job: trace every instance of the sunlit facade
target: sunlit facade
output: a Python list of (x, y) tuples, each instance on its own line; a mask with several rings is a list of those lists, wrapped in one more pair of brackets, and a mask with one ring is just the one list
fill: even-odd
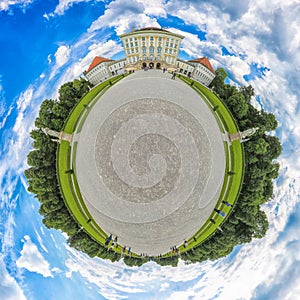
[(159, 69), (165, 67), (176, 67), (177, 60), (181, 42), (183, 40), (184, 36), (170, 32), (164, 29), (150, 27), (148, 28), (138, 29), (126, 34), (120, 35), (123, 45), (126, 58), (126, 62), (128, 66), (134, 66), (139, 68), (144, 67), (154, 68)]

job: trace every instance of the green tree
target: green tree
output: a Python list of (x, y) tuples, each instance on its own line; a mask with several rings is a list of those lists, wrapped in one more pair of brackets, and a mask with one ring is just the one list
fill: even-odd
[(229, 97), (226, 102), (228, 107), (232, 111), (234, 115), (237, 119), (241, 119), (247, 114), (248, 110), (248, 104), (245, 99), (244, 95), (241, 93), (237, 93), (230, 96)]

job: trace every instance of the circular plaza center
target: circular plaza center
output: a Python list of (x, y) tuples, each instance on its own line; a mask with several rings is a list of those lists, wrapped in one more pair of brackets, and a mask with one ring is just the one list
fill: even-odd
[(172, 80), (171, 75), (160, 70), (137, 71), (120, 81), (105, 92), (90, 110), (80, 131), (74, 137), (73, 143), (77, 143), (75, 163), (76, 175), (82, 197), (86, 206), (96, 223), (107, 233), (118, 237), (118, 243), (131, 248), (133, 252), (157, 255), (170, 251), (170, 247), (181, 244), (196, 233), (208, 219), (218, 201), (223, 183), (226, 163), (223, 135), (213, 114), (204, 100), (190, 87), (178, 79)]

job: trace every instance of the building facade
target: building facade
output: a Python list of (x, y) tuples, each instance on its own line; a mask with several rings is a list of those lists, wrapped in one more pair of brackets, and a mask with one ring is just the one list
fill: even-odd
[(166, 31), (168, 30), (151, 27), (135, 30), (133, 28), (132, 32), (121, 35), (120, 36), (125, 52), (127, 65), (139, 68), (146, 67), (158, 69), (166, 67), (175, 67), (180, 47), (181, 42), (184, 36)]
[(111, 76), (108, 68), (109, 64), (112, 60), (105, 58), (97, 56), (93, 59), (93, 60), (89, 67), (87, 71), (84, 72), (84, 74), (88, 80), (90, 82), (94, 85), (96, 85), (103, 81), (107, 79)]
[(194, 66), (194, 69), (192, 73), (192, 78), (207, 86), (211, 83), (215, 76), (215, 72), (210, 62), (207, 57), (201, 57), (203, 58), (198, 58), (193, 60), (189, 60), (188, 63)]
[(165, 68), (171, 70), (176, 70), (180, 73), (194, 79), (207, 86), (209, 85), (215, 76), (215, 72), (207, 57), (198, 58), (193, 60), (186, 61), (178, 58), (181, 43), (184, 38), (184, 36), (163, 29), (151, 27), (134, 30), (132, 32), (120, 35), (121, 40), (124, 48), (125, 58), (116, 61), (101, 57), (95, 57), (88, 69), (84, 74), (91, 83), (96, 85), (111, 77), (122, 73), (131, 70), (143, 69), (147, 68), (154, 69), (160, 69)]

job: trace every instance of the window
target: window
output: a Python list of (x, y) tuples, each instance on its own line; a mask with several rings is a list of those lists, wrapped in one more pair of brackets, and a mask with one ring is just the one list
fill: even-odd
[(131, 41), (130, 46), (133, 47), (133, 43)]
[(130, 41), (132, 41), (132, 38), (130, 38)]
[(135, 46), (138, 46), (138, 42), (135, 42)]
[(152, 35), (150, 38), (150, 41), (153, 41), (154, 39)]
[(173, 48), (173, 43), (172, 44), (171, 42), (170, 47)]
[(128, 42), (126, 45), (126, 48), (130, 47), (129, 46)]
[(149, 52), (152, 53), (154, 53), (154, 47), (152, 46), (149, 47)]
[(145, 41), (145, 37), (142, 37), (142, 41)]
[(160, 53), (161, 53), (162, 48), (160, 47), (161, 46), (157, 47), (157, 52)]
[(160, 37), (159, 36), (158, 41), (162, 41), (162, 37)]
[(135, 37), (134, 40), (137, 41), (137, 37)]
[(144, 45), (142, 48), (142, 53), (146, 53), (146, 47)]

